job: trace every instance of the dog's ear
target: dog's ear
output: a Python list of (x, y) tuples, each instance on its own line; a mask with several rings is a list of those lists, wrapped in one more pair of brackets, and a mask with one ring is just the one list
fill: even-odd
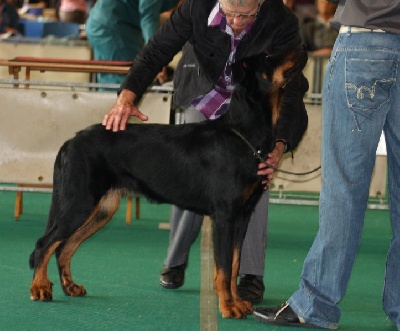
[(307, 47), (304, 45), (300, 45), (300, 46), (291, 51), (287, 56), (287, 58), (284, 62), (291, 62), (295, 64), (289, 69), (290, 70), (285, 71), (284, 76), (285, 79), (291, 79), (293, 78), (301, 72), (304, 68), (308, 60), (308, 56)]

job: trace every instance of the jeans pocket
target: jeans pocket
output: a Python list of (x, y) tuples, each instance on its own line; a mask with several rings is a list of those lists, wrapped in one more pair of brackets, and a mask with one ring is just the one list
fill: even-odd
[(393, 60), (373, 60), (350, 58), (346, 58), (345, 80), (347, 103), (352, 110), (367, 116), (371, 115), (374, 111), (378, 110), (381, 106), (389, 101), (391, 94), (391, 90), (395, 83), (396, 79), (397, 63)]

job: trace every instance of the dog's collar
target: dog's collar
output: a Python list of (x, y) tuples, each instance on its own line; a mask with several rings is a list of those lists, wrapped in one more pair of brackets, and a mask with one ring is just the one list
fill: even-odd
[(262, 151), (255, 148), (254, 147), (240, 132), (235, 129), (231, 128), (231, 131), (237, 135), (238, 137), (242, 139), (242, 141), (246, 143), (246, 144), (250, 149), (253, 153), (253, 154), (259, 161), (264, 162), (266, 161), (261, 157)]
[(298, 173), (299, 172), (293, 172), (280, 169), (270, 164), (264, 159), (261, 156), (262, 151), (260, 151), (256, 150), (250, 142), (238, 131), (232, 128), (230, 130), (235, 134), (250, 148), (253, 153), (253, 154), (260, 162), (265, 164), (267, 167), (271, 168), (275, 171), (277, 171), (288, 174), (297, 175), (305, 175), (310, 174), (315, 172), (321, 168), (321, 166), (319, 166), (311, 170), (306, 172), (302, 172)]

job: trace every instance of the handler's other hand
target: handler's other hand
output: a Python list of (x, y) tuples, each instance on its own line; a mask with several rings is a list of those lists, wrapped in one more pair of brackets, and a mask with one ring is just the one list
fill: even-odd
[(167, 83), (168, 77), (167, 67), (163, 67), (162, 71), (161, 72), (157, 74), (156, 78), (157, 82), (161, 85), (165, 83), (166, 81)]
[(121, 91), (115, 104), (111, 109), (104, 117), (102, 124), (108, 130), (113, 129), (111, 130), (115, 132), (121, 130), (125, 130), (128, 121), (130, 116), (134, 116), (138, 117), (141, 121), (147, 121), (148, 117), (139, 111), (139, 110), (134, 104), (136, 96), (134, 93), (125, 89)]
[(266, 178), (262, 181), (262, 185), (264, 186), (264, 190), (268, 189), (274, 177), (275, 171), (276, 170), (270, 167), (266, 164), (267, 163), (275, 168), (278, 168), (281, 159), (286, 147), (286, 145), (281, 142), (277, 142), (274, 149), (271, 153), (268, 154), (268, 158), (267, 158), (266, 163), (261, 163), (258, 166), (258, 170), (257, 174)]

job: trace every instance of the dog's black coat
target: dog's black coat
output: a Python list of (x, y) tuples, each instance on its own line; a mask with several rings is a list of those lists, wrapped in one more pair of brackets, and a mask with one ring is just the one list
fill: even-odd
[(306, 61), (306, 54), (304, 50), (297, 49), (288, 54), (269, 57), (263, 54), (241, 61), (234, 65), (234, 76), (239, 82), (232, 97), (230, 110), (218, 120), (176, 126), (151, 124), (147, 125), (129, 124), (126, 130), (117, 132), (106, 131), (102, 125), (94, 125), (80, 132), (62, 146), (55, 161), (52, 203), (45, 235), (39, 239), (30, 258), (30, 265), (34, 270), (34, 277), (31, 288), (31, 299), (43, 301), (52, 299), (52, 285), (47, 276), (47, 265), (51, 255), (55, 250), (63, 290), (68, 295), (86, 295), (85, 288), (73, 282), (70, 270), (70, 261), (79, 244), (106, 224), (117, 209), (120, 197), (127, 192), (141, 193), (152, 201), (171, 204), (210, 216), (213, 222), (215, 269), (215, 288), (220, 300), (220, 309), (224, 317), (244, 317), (251, 308), (250, 304), (241, 300), (237, 295), (236, 286), (231, 284), (231, 278), (236, 280), (239, 268), (240, 251), (251, 213), (263, 192), (262, 179), (257, 174), (258, 160), (247, 145), (231, 129), (238, 130), (256, 149), (262, 150), (265, 157), (274, 145), (274, 120), (278, 117), (283, 91), (282, 87), (287, 81), (284, 77), (302, 69)]

